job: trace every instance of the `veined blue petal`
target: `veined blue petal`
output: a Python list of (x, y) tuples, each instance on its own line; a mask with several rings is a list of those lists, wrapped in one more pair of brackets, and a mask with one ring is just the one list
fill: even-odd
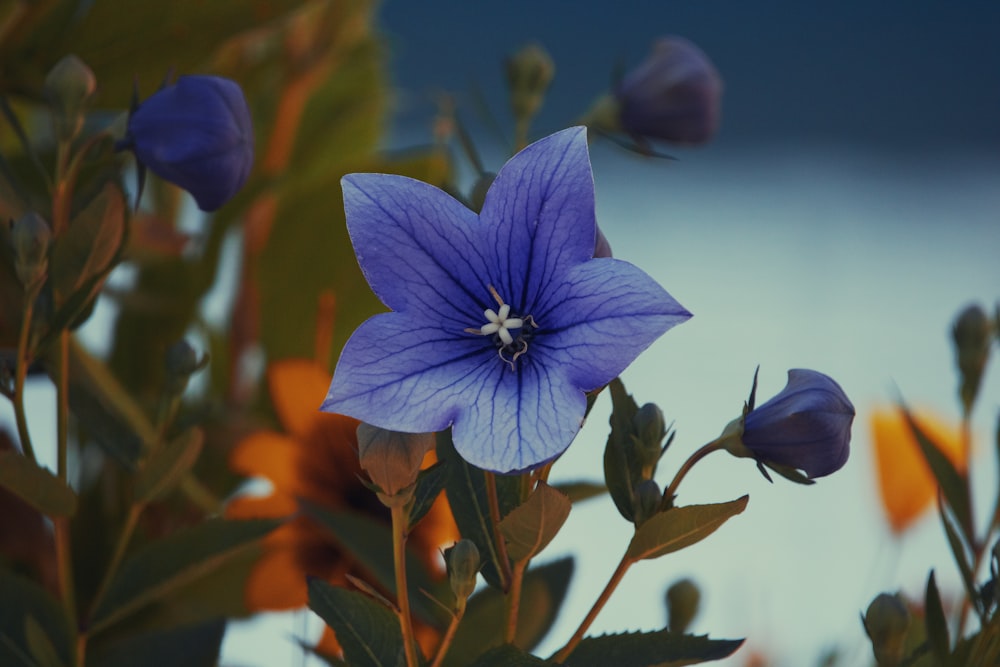
[(348, 230), (361, 268), (372, 289), (385, 305), (397, 312), (428, 312), (443, 320), (442, 324), (459, 333), (465, 327), (481, 324), (478, 320), (484, 308), (494, 306), (487, 288), (490, 278), (486, 234), (477, 215), (445, 192), (428, 184), (401, 176), (381, 174), (351, 174), (342, 179)]
[(594, 251), (596, 230), (593, 178), (588, 154), (585, 128), (577, 127), (558, 132), (527, 147), (503, 166), (486, 195), (481, 215), (488, 237), (485, 247), (488, 252), (495, 286), (502, 296), (515, 306), (515, 311), (529, 312), (550, 283), (574, 266), (591, 258)]
[(644, 272), (627, 262), (608, 258), (598, 258), (576, 266), (543, 297), (538, 313), (531, 313), (540, 327), (531, 352), (545, 355), (547, 364), (559, 365), (580, 390), (589, 391), (605, 384), (618, 375), (644, 350), (664, 332), (690, 318), (691, 314)]

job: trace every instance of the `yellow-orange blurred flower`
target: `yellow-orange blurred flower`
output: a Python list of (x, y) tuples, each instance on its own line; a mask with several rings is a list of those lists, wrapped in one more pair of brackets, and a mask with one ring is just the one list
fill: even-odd
[[(882, 504), (891, 528), (896, 534), (900, 534), (925, 512), (935, 499), (938, 487), (901, 409), (894, 406), (875, 409), (871, 414), (870, 424)], [(969, 453), (959, 427), (947, 423), (926, 410), (910, 411), (914, 421), (962, 474), (967, 470)]]
[[(272, 402), (285, 432), (259, 431), (238, 443), (230, 455), (230, 467), (243, 474), (268, 479), (274, 490), (266, 497), (238, 497), (229, 504), (226, 515), (238, 518), (283, 517), (297, 512), (299, 497), (325, 509), (352, 509), (388, 520), (388, 510), (379, 503), (374, 493), (362, 484), (357, 452), (356, 419), (319, 412), (318, 407), (329, 385), (330, 376), (312, 360), (283, 360), (269, 365), (267, 377)], [(308, 604), (306, 575), (342, 585), (354, 566), (320, 526), (303, 514), (271, 533), (264, 541), (264, 554), (251, 572), (245, 593), (246, 606), (253, 611), (294, 609)], [(444, 574), (438, 550), (459, 537), (443, 495), (409, 536), (410, 542), (433, 570)], [(320, 650), (333, 646), (324, 642)]]

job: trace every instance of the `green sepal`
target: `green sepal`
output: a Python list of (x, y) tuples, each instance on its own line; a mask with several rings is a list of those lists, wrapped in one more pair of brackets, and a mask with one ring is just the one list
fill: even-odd
[(0, 486), (5, 488), (45, 515), (52, 517), (56, 516), (67, 517), (75, 515), (77, 506), (77, 497), (74, 491), (63, 481), (47, 469), (40, 466), (15, 450), (0, 451)]
[(180, 665), (187, 667), (212, 667), (216, 665), (226, 625), (225, 619), (214, 619), (204, 622), (134, 635), (105, 647), (93, 656), (88, 655), (88, 666), (97, 667), (133, 667), (138, 664), (147, 667), (173, 667)]
[(507, 543), (508, 555), (512, 561), (530, 560), (545, 548), (558, 532), (567, 518), (571, 509), (571, 503), (568, 497), (544, 482), (539, 482), (535, 489), (524, 503), (515, 508), (500, 521), (499, 528)]
[(706, 636), (682, 635), (661, 630), (656, 632), (616, 634), (585, 638), (562, 664), (566, 667), (606, 667), (610, 665), (617, 667), (680, 667), (729, 657), (742, 645), (744, 640), (713, 640)]
[(344, 653), (346, 663), (356, 667), (396, 667), (404, 662), (404, 650), (402, 634), (397, 616), (383, 605), (358, 592), (336, 587), (320, 579), (310, 578), (308, 582), (309, 606), (335, 633)]
[(741, 513), (748, 503), (748, 496), (745, 495), (738, 499), (724, 503), (673, 507), (654, 515), (637, 528), (627, 550), (626, 557), (632, 560), (652, 559), (690, 546), (700, 541), (712, 533), (731, 517)]

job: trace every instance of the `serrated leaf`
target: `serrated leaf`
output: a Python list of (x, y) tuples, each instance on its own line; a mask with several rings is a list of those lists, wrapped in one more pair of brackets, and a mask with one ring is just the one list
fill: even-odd
[(140, 503), (147, 503), (159, 498), (172, 489), (193, 466), (201, 452), (204, 440), (204, 432), (198, 428), (191, 428), (174, 440), (157, 448), (140, 469), (135, 480), (135, 500)]
[(125, 561), (95, 611), (91, 622), (91, 633), (96, 632), (128, 615), (137, 609), (191, 581), (207, 575), (250, 547), (283, 522), (279, 520), (232, 521), (221, 519), (208, 519), (202, 523), (146, 545)]
[[(391, 528), (382, 522), (376, 521), (371, 517), (344, 510), (328, 510), (301, 499), (303, 509), (329, 531), (341, 548), (348, 552), (374, 579), (378, 585), (394, 594), (396, 589)], [(407, 581), (410, 592), (411, 609), (415, 615), (428, 624), (439, 625), (446, 620), (442, 607), (426, 599), (424, 591), (438, 599), (446, 596), (443, 582), (436, 582), (428, 572), (422, 561), (407, 550)]]
[[(450, 431), (438, 433), (437, 458), (447, 466), (448, 474), (445, 489), (451, 509), (461, 536), (476, 544), (483, 562), (482, 575), (493, 586), (500, 587), (499, 562), (499, 552), (496, 545), (490, 515), (484, 471), (468, 464), (457, 454), (452, 443)], [(520, 482), (517, 476), (499, 476), (495, 478), (501, 519), (518, 505), (520, 497)]]
[(946, 666), (950, 664), (950, 642), (947, 621), (938, 589), (937, 588), (934, 573), (932, 569), (927, 581), (925, 599), (925, 606), (926, 612), (925, 619), (928, 641), (932, 652), (941, 666)]
[(504, 644), (488, 651), (471, 663), (469, 667), (539, 667), (548, 664), (544, 661), (510, 644)]
[(431, 508), (443, 490), (447, 476), (447, 468), (440, 462), (419, 473), (414, 493), (413, 502), (409, 514), (409, 531), (413, 529)]
[(36, 464), (25, 456), (13, 450), (0, 451), (0, 485), (8, 490), (45, 515), (69, 517), (75, 513), (77, 505), (77, 496), (70, 487), (47, 469)]
[(334, 632), (343, 650), (346, 662), (354, 667), (397, 667), (401, 662), (404, 651), (403, 640), (398, 618), (392, 611), (358, 592), (338, 588), (324, 581), (314, 578), (309, 580), (309, 606)]
[(571, 509), (571, 503), (568, 497), (543, 482), (539, 482), (536, 488), (524, 503), (514, 509), (502, 519), (499, 525), (501, 533), (506, 540), (509, 557), (515, 562), (531, 559), (545, 548), (561, 528), (568, 516)]
[(225, 619), (215, 619), (206, 622), (133, 635), (104, 648), (92, 657), (88, 655), (88, 665), (92, 667), (134, 667), (139, 664), (145, 667), (175, 667), (179, 665), (186, 667), (214, 667), (217, 662), (220, 648), (226, 625)]
[(626, 553), (626, 557), (632, 560), (651, 559), (685, 548), (698, 542), (712, 533), (730, 518), (742, 512), (747, 505), (748, 495), (738, 499), (724, 503), (676, 507), (657, 513), (637, 528)]
[(712, 640), (706, 636), (684, 635), (663, 630), (655, 632), (616, 634), (585, 638), (562, 664), (566, 667), (606, 667), (610, 665), (617, 667), (680, 667), (724, 658), (734, 653), (742, 644), (744, 640)]
[[(515, 638), (515, 645), (529, 651), (535, 648), (545, 637), (553, 625), (562, 606), (574, 568), (573, 558), (565, 558), (528, 570), (522, 584), (521, 613)], [(504, 612), (504, 596), (498, 589), (487, 587), (472, 596), (444, 662), (445, 667), (466, 667), (485, 650), (503, 644)]]
[(59, 658), (56, 649), (51, 640), (34, 616), (28, 614), (25, 619), (25, 636), (30, 653), (39, 667), (63, 667), (64, 663)]
[(38, 585), (4, 569), (0, 569), (0, 589), (2, 596), (0, 607), (0, 657), (3, 665), (16, 665), (25, 664), (29, 667), (37, 667), (35, 660), (31, 658), (32, 650), (27, 636), (25, 619), (30, 616), (55, 650), (58, 659), (63, 665), (71, 663), (72, 646), (69, 629), (61, 606)]
[(924, 432), (913, 418), (906, 406), (901, 404), (900, 408), (917, 442), (930, 469), (942, 491), (946, 500), (958, 520), (959, 525), (967, 541), (973, 536), (973, 532), (970, 495), (968, 481), (942, 452), (941, 448)]
[(604, 452), (604, 473), (606, 486), (621, 515), (630, 522), (634, 521), (633, 500), (636, 480), (632, 479), (630, 460), (628, 453), (632, 441), (633, 431), (632, 421), (639, 409), (638, 405), (627, 391), (620, 379), (616, 378), (608, 385), (612, 401), (612, 413), (609, 420), (611, 428)]

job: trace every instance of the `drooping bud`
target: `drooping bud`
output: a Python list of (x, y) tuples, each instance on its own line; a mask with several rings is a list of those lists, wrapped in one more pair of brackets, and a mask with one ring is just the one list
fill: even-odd
[(41, 286), (47, 276), (48, 268), (48, 252), (52, 237), (51, 229), (47, 221), (35, 212), (29, 211), (16, 220), (11, 222), (10, 234), (13, 248), (15, 268), (18, 278), (27, 291), (31, 291)]
[(61, 141), (72, 141), (82, 128), (86, 105), (96, 89), (96, 79), (92, 70), (77, 56), (70, 54), (59, 60), (46, 77), (44, 84), (43, 91), (52, 108), (56, 134)]
[(545, 94), (555, 74), (555, 67), (551, 57), (545, 49), (537, 44), (530, 44), (523, 47), (507, 58), (505, 64), (507, 80), (510, 94), (511, 107), (515, 118), (521, 120), (531, 119), (543, 104)]
[(990, 319), (984, 310), (976, 303), (965, 308), (957, 317), (951, 330), (956, 352), (956, 360), (961, 376), (959, 392), (966, 414), (970, 412), (975, 401), (989, 356), (993, 333)]
[(209, 358), (207, 354), (200, 356), (186, 340), (181, 339), (169, 347), (165, 356), (166, 379), (165, 393), (170, 396), (180, 396), (185, 390), (192, 375), (203, 368), (208, 364)]
[(647, 479), (640, 482), (637, 486), (635, 492), (634, 510), (635, 524), (638, 527), (658, 512), (662, 499), (662, 493), (658, 485), (654, 480)]
[(473, 541), (463, 538), (444, 552), (450, 585), (459, 606), (464, 606), (466, 600), (475, 590), (477, 577), (480, 567), (480, 553)]
[(391, 431), (363, 423), (357, 429), (360, 465), (380, 491), (379, 499), (388, 506), (406, 503), (410, 498), (425, 455), (435, 446), (435, 436), (431, 433), (414, 434)]
[(668, 614), (668, 627), (671, 632), (681, 634), (685, 632), (699, 611), (700, 599), (700, 590), (691, 579), (685, 578), (676, 582), (669, 587), (666, 594), (666, 598)]
[(862, 620), (865, 629), (872, 643), (873, 651), (876, 661), (880, 667), (895, 667), (900, 664), (904, 657), (906, 636), (910, 622), (910, 614), (905, 604), (898, 594), (881, 593), (871, 602)]

